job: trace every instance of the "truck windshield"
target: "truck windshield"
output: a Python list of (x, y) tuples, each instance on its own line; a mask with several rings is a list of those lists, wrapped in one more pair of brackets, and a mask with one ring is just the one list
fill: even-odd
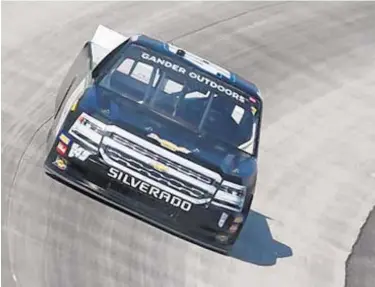
[(223, 81), (186, 64), (177, 57), (168, 57), (142, 46), (131, 44), (120, 59), (114, 65), (106, 75), (100, 80), (99, 85), (111, 90), (122, 96), (147, 106), (148, 108), (201, 133), (208, 135), (240, 148), (250, 145), (253, 140), (253, 130), (255, 131), (257, 109), (254, 101), (249, 100), (249, 96), (233, 87), (228, 85)]

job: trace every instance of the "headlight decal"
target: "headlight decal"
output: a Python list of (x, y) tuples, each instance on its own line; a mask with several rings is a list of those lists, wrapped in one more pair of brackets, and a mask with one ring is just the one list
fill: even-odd
[(218, 206), (225, 207), (231, 210), (240, 211), (242, 210), (246, 195), (246, 186), (239, 185), (228, 181), (223, 181), (220, 186), (215, 195), (212, 202), (213, 204)]
[(105, 133), (106, 125), (98, 120), (92, 117), (85, 113), (82, 113), (74, 123), (70, 129), (68, 134), (70, 134), (90, 147), (95, 150), (98, 150), (98, 147), (102, 139), (103, 134)]

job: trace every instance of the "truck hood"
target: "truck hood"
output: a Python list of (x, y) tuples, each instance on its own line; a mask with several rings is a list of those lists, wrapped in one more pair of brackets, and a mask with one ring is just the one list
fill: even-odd
[(94, 86), (87, 89), (80, 101), (79, 106), (81, 110), (106, 123), (114, 125), (133, 133), (147, 140), (174, 152), (183, 157), (217, 172), (225, 179), (240, 183), (256, 173), (257, 166), (255, 157), (227, 143), (205, 134), (200, 134), (190, 128), (154, 112), (147, 107), (134, 102), (120, 100), (119, 96), (110, 91), (97, 86)]

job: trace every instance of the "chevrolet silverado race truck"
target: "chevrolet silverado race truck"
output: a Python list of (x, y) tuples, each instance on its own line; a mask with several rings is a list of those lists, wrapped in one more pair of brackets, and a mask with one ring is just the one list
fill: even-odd
[(72, 65), (58, 91), (54, 116), (47, 140), (48, 154), (44, 164), (46, 173), (54, 178), (99, 198), (141, 219), (183, 238), (220, 253), (227, 254), (235, 242), (248, 215), (254, 194), (257, 176), (257, 162), (262, 113), (262, 101), (258, 87), (239, 76), (206, 60), (173, 45), (142, 35), (125, 36), (100, 25), (91, 40), (86, 43)]

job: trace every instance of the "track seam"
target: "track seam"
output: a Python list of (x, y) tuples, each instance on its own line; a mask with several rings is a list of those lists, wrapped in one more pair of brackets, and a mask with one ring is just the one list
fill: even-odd
[(187, 36), (189, 36), (215, 26), (232, 20), (256, 11), (262, 10), (270, 7), (274, 7), (283, 5), (287, 3), (289, 3), (289, 1), (284, 1), (286, 2), (279, 2), (254, 8), (255, 9), (250, 9), (246, 11), (236, 14), (226, 18), (218, 20), (209, 24), (203, 26), (194, 30), (187, 32), (181, 35), (175, 37), (167, 41), (171, 42), (179, 40)]

